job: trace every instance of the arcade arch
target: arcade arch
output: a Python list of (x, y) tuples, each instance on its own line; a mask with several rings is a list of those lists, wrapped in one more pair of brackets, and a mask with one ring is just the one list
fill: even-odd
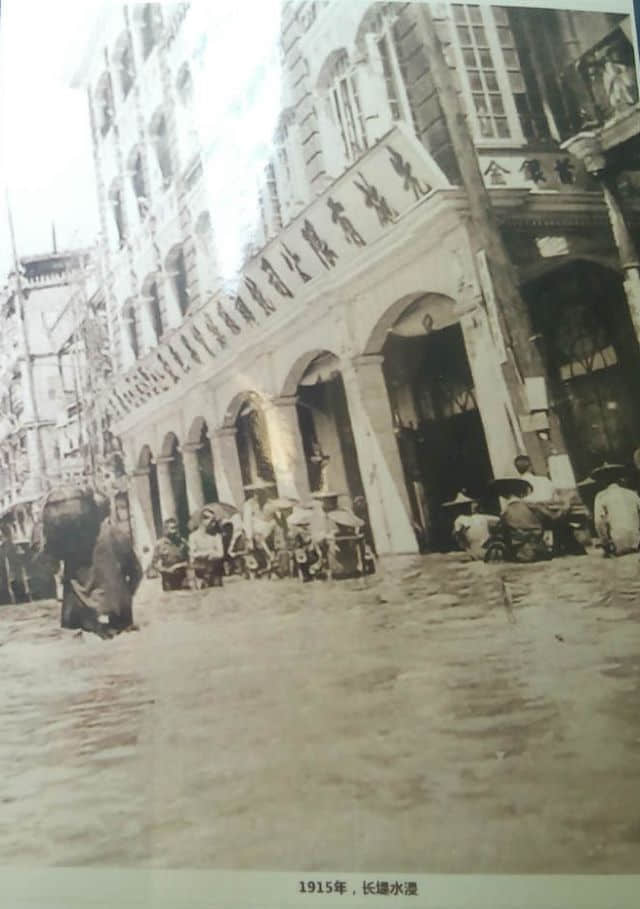
[(194, 454), (197, 471), (197, 480), (203, 503), (208, 503), (218, 501), (218, 494), (215, 473), (213, 456), (208, 424), (203, 417), (197, 416), (193, 422), (187, 438), (187, 446)]
[(423, 550), (446, 550), (452, 546), (450, 520), (442, 505), (464, 489), (472, 496), (482, 496), (493, 474), (483, 424), (477, 403), (472, 372), (454, 300), (442, 294), (420, 293), (400, 299), (390, 306), (372, 330), (365, 353), (382, 355), (382, 368), (414, 526)]
[(146, 493), (148, 493), (150, 514), (146, 516), (151, 519), (152, 530), (156, 539), (162, 534), (162, 515), (156, 462), (150, 446), (146, 444), (142, 448), (138, 459), (137, 472), (147, 484)]
[(163, 515), (165, 519), (170, 516), (169, 512), (173, 512), (183, 533), (187, 532), (189, 517), (189, 505), (187, 496), (185, 471), (182, 451), (176, 433), (168, 432), (164, 438), (161, 451), (161, 458), (160, 493), (163, 506)]

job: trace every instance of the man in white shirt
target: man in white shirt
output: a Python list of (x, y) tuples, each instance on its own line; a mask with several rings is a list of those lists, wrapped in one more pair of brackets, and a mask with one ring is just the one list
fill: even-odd
[(636, 551), (640, 546), (640, 498), (635, 491), (620, 485), (619, 480), (622, 479), (623, 469), (608, 465), (604, 466), (593, 471), (593, 477), (604, 487), (596, 495), (594, 505), (594, 521), (596, 529), (606, 555), (621, 555)]

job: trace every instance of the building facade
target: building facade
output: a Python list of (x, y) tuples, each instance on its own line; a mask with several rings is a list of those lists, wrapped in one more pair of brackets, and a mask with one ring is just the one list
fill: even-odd
[[(207, 64), (222, 48), (198, 4), (140, 4), (108, 10), (96, 28), (77, 81), (87, 89), (93, 134), (107, 321), (116, 367), (109, 397), (114, 432), (122, 442), (137, 545), (151, 545), (169, 514), (182, 522), (207, 499), (242, 504), (245, 487), (261, 478), (281, 495), (302, 498), (327, 489), (366, 509), (379, 553), (400, 553), (440, 547), (444, 541), (441, 504), (462, 488), (479, 495), (492, 477), (511, 472), (514, 455), (523, 449), (566, 490), (602, 460), (628, 460), (640, 439), (640, 409), (635, 391), (640, 331), (637, 255), (638, 183), (629, 150), (638, 139), (638, 96), (629, 16), (451, 3), (301, 2), (280, 6), (280, 104), (260, 177), (237, 191), (255, 193), (256, 218), (241, 251), (242, 267), (231, 282), (219, 262), (226, 212), (218, 205), (225, 164), (221, 131), (249, 106), (266, 72), (249, 60), (245, 97), (227, 93)], [(205, 123), (208, 98), (228, 97), (226, 117), (219, 112)], [(591, 98), (590, 121), (581, 120), (585, 92)]]
[(0, 522), (18, 542), (30, 542), (41, 499), (52, 486), (67, 482), (98, 485), (110, 492), (119, 467), (109, 455), (108, 417), (101, 410), (101, 391), (113, 377), (108, 343), (104, 302), (89, 250), (72, 250), (25, 257), (19, 260), (19, 273), (12, 272), (1, 298), (2, 330), (0, 356), (2, 394), (0, 432)]

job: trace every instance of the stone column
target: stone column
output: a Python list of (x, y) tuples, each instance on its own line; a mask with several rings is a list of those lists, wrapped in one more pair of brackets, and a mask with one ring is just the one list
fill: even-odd
[(604, 178), (602, 182), (604, 195), (612, 231), (618, 251), (623, 272), (623, 283), (627, 302), (636, 336), (640, 343), (640, 256), (628, 227), (620, 201), (618, 192), (612, 180)]
[(182, 448), (184, 470), (189, 514), (192, 514), (201, 508), (205, 504), (203, 487), (198, 456), (198, 451), (202, 448), (201, 444), (186, 443)]
[(308, 498), (310, 494), (309, 480), (305, 455), (299, 424), (296, 404), (297, 400), (296, 396), (287, 396), (274, 399), (270, 406), (265, 409), (265, 417), (268, 430), (278, 494), (301, 500)]
[(132, 473), (130, 485), (130, 510), (134, 541), (139, 554), (146, 545), (152, 550), (156, 536), (154, 523), (149, 474), (149, 469), (137, 469)]
[(158, 486), (163, 523), (171, 517), (175, 518), (177, 515), (175, 496), (171, 476), (171, 469), (172, 457), (156, 457)]
[(374, 539), (379, 554), (419, 552), (416, 537), (412, 527), (410, 507), (401, 460), (395, 435), (391, 408), (382, 368), (383, 356), (376, 354), (356, 358), (352, 363), (343, 366), (342, 373), (348, 406)]
[(241, 507), (245, 497), (236, 440), (236, 428), (232, 427), (223, 427), (210, 434), (210, 438), (216, 474), (216, 484), (220, 500)]
[(460, 323), (473, 380), (476, 399), (494, 476), (507, 476), (513, 473), (513, 463), (517, 454), (525, 449), (517, 416), (506, 384), (494, 341), (491, 335), (486, 314), (478, 305), (461, 316)]
[(599, 135), (593, 131), (583, 131), (564, 143), (561, 147), (581, 160), (588, 172), (600, 181), (613, 235), (618, 252), (623, 273), (623, 284), (632, 322), (636, 336), (640, 343), (640, 256), (626, 221), (615, 179), (616, 174), (608, 170), (607, 158)]

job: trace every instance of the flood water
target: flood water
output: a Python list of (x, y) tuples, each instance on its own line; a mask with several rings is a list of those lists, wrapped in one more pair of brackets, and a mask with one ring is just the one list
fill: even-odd
[(611, 561), (591, 555), (535, 566), (480, 565), (449, 557), (394, 559), (371, 580), (304, 585), (291, 581), (229, 581), (223, 590), (162, 594), (157, 582), (145, 581), (135, 608), (141, 630), (110, 641), (60, 630), (56, 602), (0, 608), (0, 865), (80, 865), (430, 872), (639, 872), (640, 868), (640, 561), (635, 555)]

